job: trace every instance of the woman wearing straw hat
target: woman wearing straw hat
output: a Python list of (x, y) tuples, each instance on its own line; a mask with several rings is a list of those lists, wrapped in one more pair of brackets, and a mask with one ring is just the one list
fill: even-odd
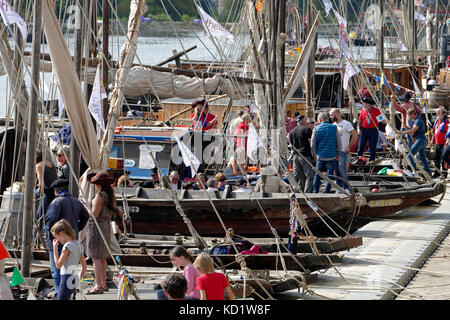
[[(116, 201), (113, 189), (111, 186), (115, 180), (105, 171), (100, 171), (88, 181), (94, 185), (98, 192), (92, 201), (92, 214), (100, 227), (98, 228), (92, 216), (90, 218), (86, 227), (86, 252), (87, 256), (91, 257), (93, 262), (96, 286), (85, 294), (101, 294), (105, 291), (109, 291), (106, 282), (106, 276), (108, 251), (107, 246), (110, 247), (111, 220), (114, 212), (119, 211), (116, 207)], [(102, 237), (98, 229), (102, 232)]]

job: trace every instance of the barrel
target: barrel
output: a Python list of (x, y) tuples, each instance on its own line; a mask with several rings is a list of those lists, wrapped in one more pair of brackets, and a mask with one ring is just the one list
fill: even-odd
[(22, 230), (23, 192), (15, 192), (9, 186), (4, 192), (2, 196), (0, 211), (0, 241), (4, 242), (6, 245), (11, 246), (13, 245), (14, 239), (19, 243)]
[(445, 107), (447, 110), (450, 105), (449, 104), (449, 90), (434, 88), (433, 89), (430, 93), (430, 96), (428, 102), (428, 106), (430, 107), (437, 108), (441, 106)]

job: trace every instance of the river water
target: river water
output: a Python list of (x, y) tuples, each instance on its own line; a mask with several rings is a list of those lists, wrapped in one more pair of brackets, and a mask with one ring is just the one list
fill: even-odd
[[(141, 37), (138, 39), (137, 54), (134, 62), (149, 65), (156, 65), (171, 56), (174, 49), (179, 52), (196, 45), (196, 49), (188, 53), (187, 57), (192, 60), (217, 60), (219, 57), (214, 45), (203, 32), (184, 34), (179, 38), (175, 35), (162, 37)], [(7, 75), (0, 76), (0, 116), (5, 117), (9, 108), (11, 98)], [(119, 55), (120, 49), (126, 38), (123, 36), (110, 36), (110, 51), (113, 59), (117, 60)], [(356, 47), (353, 51), (355, 58), (361, 57), (368, 58), (375, 56), (375, 47)], [(319, 36), (318, 41), (318, 46), (330, 46), (337, 48), (338, 46), (336, 38), (324, 38)], [(43, 92), (42, 95), (45, 100), (50, 99), (56, 99), (54, 89), (49, 92)], [(51, 73), (42, 73), (41, 76), (49, 88), (51, 83)], [(25, 70), (25, 77), (28, 89), (30, 87), (29, 83), (31, 67), (27, 66)], [(73, 53), (73, 40), (69, 38), (68, 41), (69, 51)], [(25, 44), (25, 51), (31, 51), (31, 43)], [(40, 49), (44, 52), (48, 52), (46, 44)], [(225, 46), (224, 52), (231, 51), (230, 46)], [(10, 45), (13, 47), (12, 40)]]

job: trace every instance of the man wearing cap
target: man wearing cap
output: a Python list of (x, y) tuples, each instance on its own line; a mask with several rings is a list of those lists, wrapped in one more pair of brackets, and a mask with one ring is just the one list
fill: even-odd
[(345, 180), (345, 182), (340, 179), (337, 179), (337, 184), (343, 188), (349, 190), (347, 168), (349, 160), (350, 148), (355, 145), (358, 139), (358, 136), (352, 124), (348, 121), (342, 118), (342, 115), (339, 109), (333, 107), (330, 111), (331, 122), (338, 127), (338, 130), (341, 141), (341, 148), (340, 155), (336, 172), (337, 176)]
[(374, 162), (376, 155), (376, 147), (378, 139), (378, 125), (380, 121), (385, 124), (387, 123), (382, 114), (380, 110), (373, 105), (377, 104), (375, 102), (366, 88), (362, 88), (366, 90), (360, 90), (359, 94), (362, 95), (363, 108), (360, 113), (358, 121), (358, 130), (357, 132), (360, 137), (359, 142), (357, 154), (358, 156), (362, 156), (366, 144), (368, 140), (369, 142), (370, 156), (369, 160)]
[(311, 194), (313, 188), (314, 172), (311, 165), (312, 161), (311, 142), (312, 132), (311, 128), (307, 124), (306, 119), (304, 115), (298, 115), (297, 120), (298, 126), (291, 130), (289, 134), (289, 141), (293, 149), (293, 173), (295, 181), (300, 185), (301, 190)]
[[(46, 233), (46, 242), (49, 252), (51, 272), (55, 285), (55, 296), (57, 295), (60, 281), (60, 270), (57, 269), (53, 258), (53, 247), (52, 243), (54, 238), (50, 231), (54, 224), (64, 218), (71, 226), (74, 230), (78, 238), (78, 234), (85, 226), (89, 219), (89, 213), (83, 204), (76, 198), (71, 195), (68, 190), (69, 181), (65, 179), (58, 179), (52, 183), (51, 188), (53, 188), (55, 195), (55, 199), (51, 202), (45, 215)], [(62, 245), (59, 244), (58, 250), (61, 255)]]
[(150, 169), (150, 174), (152, 178), (153, 179), (148, 179), (144, 181), (141, 185), (142, 187), (147, 188), (161, 188), (160, 184), (158, 171), (157, 168), (154, 168)]
[(190, 117), (194, 130), (202, 131), (206, 131), (215, 127), (217, 123), (217, 120), (215, 115), (209, 112), (209, 108), (208, 103), (203, 100), (197, 100), (192, 103), (192, 107), (195, 110), (191, 113)]

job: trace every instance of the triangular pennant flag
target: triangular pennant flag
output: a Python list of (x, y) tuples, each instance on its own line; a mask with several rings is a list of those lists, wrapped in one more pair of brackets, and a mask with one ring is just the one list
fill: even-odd
[(254, 152), (258, 150), (258, 148), (262, 146), (261, 141), (256, 130), (256, 129), (252, 123), (249, 123), (249, 128), (247, 146), (247, 155), (252, 161), (256, 161), (256, 159), (254, 159)]
[(179, 146), (182, 156), (183, 161), (186, 167), (190, 167), (191, 169), (191, 176), (193, 177), (195, 176), (200, 165), (200, 161), (197, 158), (191, 151), (188, 147), (184, 142), (181, 142), (179, 138), (175, 136), (177, 142)]
[(11, 281), (11, 285), (9, 286), (13, 287), (21, 284), (25, 282), (25, 281), (16, 266), (14, 266), (14, 269)]
[(0, 243), (0, 260), (2, 260), (6, 258), (9, 258), (10, 257), (7, 250), (6, 249), (2, 243), (1, 241)]
[(100, 66), (98, 66), (94, 83), (89, 103), (88, 108), (91, 114), (94, 118), (99, 126), (105, 131), (105, 126), (103, 118), (103, 109), (102, 100), (108, 97), (107, 96), (103, 83), (101, 73)]
[(196, 5), (198, 11), (200, 15), (202, 22), (202, 24), (208, 35), (208, 33), (213, 37), (224, 37), (228, 38), (231, 42), (234, 42), (234, 36), (226, 29), (210, 16), (200, 7)]

